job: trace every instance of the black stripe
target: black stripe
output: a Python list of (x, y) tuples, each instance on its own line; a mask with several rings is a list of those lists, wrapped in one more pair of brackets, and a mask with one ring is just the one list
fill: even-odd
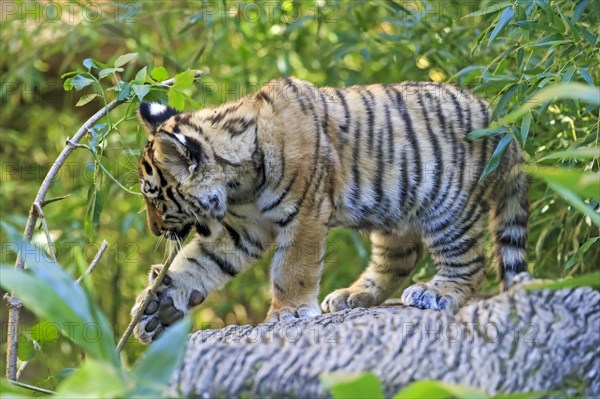
[(151, 165), (147, 162), (148, 161), (144, 158), (143, 157), (141, 162), (143, 167), (145, 171), (148, 175), (153, 175), (153, 171)]
[[(406, 180), (409, 184), (406, 191), (408, 195), (407, 204), (415, 204), (415, 198), (417, 194), (417, 190), (422, 181), (422, 161), (420, 155), (420, 151), (418, 142), (406, 104), (402, 98), (402, 94), (394, 85), (385, 85), (384, 88), (386, 92), (394, 104), (399, 116), (403, 119), (406, 133), (406, 138), (410, 146), (411, 146), (414, 170), (415, 180), (414, 185), (410, 183), (410, 177)], [(391, 92), (395, 93), (393, 96)]]
[(388, 137), (387, 136), (388, 154), (387, 163), (391, 168), (394, 164), (395, 156), (395, 148), (394, 131), (391, 118), (391, 113), (388, 105), (386, 103), (384, 106), (384, 110), (386, 126)]
[[(440, 189), (442, 170), (441, 172), (442, 159), (440, 146), (436, 136), (432, 129), (431, 122), (429, 118), (429, 114), (426, 106), (420, 93), (418, 94), (417, 100), (417, 104), (421, 107), (430, 143), (433, 149), (433, 155), (435, 163), (433, 186), (430, 193), (426, 195), (421, 205), (421, 209), (426, 210), (433, 201), (434, 201), (438, 194)], [(425, 92), (425, 97), (430, 100), (431, 100), (430, 92)]]
[(367, 126), (368, 130), (367, 135), (367, 151), (370, 156), (373, 152), (374, 139), (374, 135), (375, 113), (374, 106), (375, 98), (373, 94), (369, 88), (364, 89), (370, 98), (370, 101), (364, 96), (362, 90), (359, 94), (363, 103), (367, 117)]
[(243, 244), (241, 236), (233, 227), (226, 223), (223, 224), (230, 237), (234, 243), (235, 247), (246, 255), (254, 259), (257, 259), (261, 257), (261, 254), (256, 254), (252, 252)]
[(228, 119), (221, 125), (223, 129), (227, 131), (231, 136), (237, 136), (243, 133), (248, 130), (252, 126), (254, 126), (255, 120), (251, 119), (247, 119), (242, 117), (233, 117)]
[(277, 197), (277, 199), (270, 204), (260, 209), (262, 213), (269, 211), (278, 206), (284, 199), (288, 194), (298, 175), (297, 171), (293, 176), (288, 184), (284, 189), (282, 193)]
[(292, 100), (296, 100), (300, 107), (302, 111), (306, 113), (306, 106), (300, 94), (299, 89), (290, 77), (285, 77), (284, 81), (286, 85), (292, 88), (296, 97), (295, 99), (284, 99), (290, 102), (295, 102)]
[(350, 112), (345, 96), (341, 90), (337, 88), (333, 89), (337, 96), (340, 100), (344, 111), (344, 124), (339, 126), (340, 130), (345, 133), (349, 132), (350, 124), (350, 119), (351, 115)]
[(170, 199), (176, 206), (178, 211), (180, 214), (183, 213), (183, 210), (181, 206), (177, 200), (176, 199), (173, 193), (172, 187), (168, 187), (165, 191), (166, 198)]
[(328, 135), (328, 118), (329, 120), (328, 109), (327, 100), (324, 95), (322, 91), (318, 90), (318, 93), (322, 104), (323, 110), (322, 124), (323, 130), (326, 135)]
[(352, 173), (353, 181), (352, 198), (352, 202), (355, 206), (359, 202), (361, 189), (360, 182), (360, 172), (359, 168), (360, 150), (360, 139), (362, 126), (361, 125), (361, 120), (357, 120), (354, 136), (354, 142), (352, 148)]
[(212, 252), (207, 250), (205, 247), (201, 247), (202, 251), (201, 253), (217, 265), (222, 272), (227, 275), (234, 277), (238, 274), (238, 270), (236, 270), (234, 266), (228, 261), (218, 256)]
[(161, 187), (162, 186), (166, 186), (168, 183), (164, 176), (159, 168), (156, 168), (157, 173), (159, 177)]
[(273, 103), (273, 101), (270, 96), (263, 91), (259, 91), (257, 94), (257, 99), (259, 99), (263, 100), (269, 104), (272, 105)]

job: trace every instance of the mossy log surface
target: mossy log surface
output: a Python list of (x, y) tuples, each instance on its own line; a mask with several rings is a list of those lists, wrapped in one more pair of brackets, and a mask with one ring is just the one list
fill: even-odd
[(183, 366), (172, 380), (183, 395), (199, 397), (288, 397), (305, 398), (328, 397), (318, 377), (325, 372), (352, 373), (370, 370), (381, 379), (386, 395), (390, 396), (411, 382), (424, 379), (433, 379), (476, 387), (490, 394), (538, 391), (558, 391), (600, 398), (600, 293), (590, 287), (527, 290), (518, 284), (512, 290), (490, 298), (471, 302), (454, 314), (411, 308), (389, 302), (384, 306), (367, 309), (356, 309), (304, 319), (254, 326), (231, 326), (221, 329), (198, 331), (191, 336)]

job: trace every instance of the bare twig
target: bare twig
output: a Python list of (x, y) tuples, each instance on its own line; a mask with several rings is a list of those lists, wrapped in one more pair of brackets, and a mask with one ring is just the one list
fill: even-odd
[(54, 262), (57, 262), (57, 259), (50, 233), (47, 224), (45, 215), (40, 204), (35, 201), (32, 205), (37, 213), (38, 217), (41, 219), (42, 223), (45, 233), (50, 253)]
[(14, 385), (27, 389), (37, 392), (51, 395), (55, 395), (56, 393), (57, 392), (34, 386), (26, 384), (13, 380), (9, 379), (8, 382)]
[(96, 255), (86, 270), (76, 281), (77, 284), (80, 284), (83, 279), (90, 274), (91, 274), (94, 269), (99, 261), (101, 257), (107, 248), (108, 244), (106, 240), (103, 240), (103, 241)]
[(162, 283), (163, 279), (166, 274), (178, 251), (178, 246), (172, 252), (151, 286), (147, 290), (141, 305), (133, 316), (131, 321), (117, 345), (117, 351), (120, 352), (131, 335), (135, 327), (140, 320), (146, 308)]
[[(45, 198), (50, 186), (68, 157), (74, 150), (81, 139), (89, 130), (92, 126), (111, 111), (123, 103), (124, 101), (113, 100), (90, 117), (79, 129), (72, 138), (69, 138), (66, 145), (54, 162), (44, 179), (37, 193), (33, 203), (44, 205)], [(6, 376), (8, 380), (16, 380), (17, 365), (18, 325), (22, 305), (19, 299), (13, 296), (9, 296), (7, 300), (9, 309), (8, 316), (7, 339), (7, 365)], [(30, 242), (32, 237), (39, 214), (33, 205), (30, 210), (23, 236), (25, 242)], [(24, 267), (24, 261), (23, 257), (19, 255), (16, 262), (15, 267), (21, 271)], [(169, 86), (173, 84), (176, 79), (172, 78), (159, 83), (160, 86)], [(202, 71), (197, 71), (194, 78), (198, 78), (202, 75)]]
[(51, 203), (56, 202), (67, 198), (71, 195), (69, 194), (66, 195), (45, 200), (44, 199), (41, 203), (41, 206), (42, 208)]

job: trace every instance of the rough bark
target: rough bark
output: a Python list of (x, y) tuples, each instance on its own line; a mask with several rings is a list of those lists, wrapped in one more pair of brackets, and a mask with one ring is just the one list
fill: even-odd
[(371, 371), (381, 379), (388, 397), (415, 380), (434, 379), (477, 387), (490, 394), (558, 390), (571, 394), (582, 394), (594, 397), (600, 397), (600, 293), (589, 287), (526, 291), (518, 285), (513, 290), (488, 299), (472, 302), (453, 314), (422, 310), (395, 305), (366, 309), (356, 309), (310, 318), (255, 326), (231, 326), (218, 330), (197, 331), (190, 339), (184, 364), (173, 380), (183, 395), (205, 397), (290, 397), (311, 398), (328, 396), (318, 377), (323, 372), (352, 372)]

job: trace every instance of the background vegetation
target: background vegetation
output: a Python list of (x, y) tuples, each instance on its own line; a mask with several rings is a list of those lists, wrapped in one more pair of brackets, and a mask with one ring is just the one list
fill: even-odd
[[(280, 75), (293, 75), (322, 86), (429, 80), (449, 82), (468, 88), (494, 104), (498, 127), (480, 134), (501, 134), (519, 141), (525, 151), (531, 174), (531, 218), (529, 228), (529, 267), (536, 277), (556, 278), (597, 272), (600, 259), (598, 238), (600, 189), (598, 185), (600, 126), (596, 92), (600, 76), (598, 38), (600, 7), (595, 1), (567, 1), (519, 0), (511, 2), (379, 1), (251, 2), (136, 2), (2, 3), (1, 38), (1, 153), (0, 219), (3, 264), (14, 263), (14, 244), (22, 234), (29, 207), (46, 172), (70, 136), (107, 101), (119, 96), (129, 101), (92, 129), (84, 141), (88, 148), (75, 151), (52, 186), (48, 198), (71, 194), (68, 198), (44, 208), (60, 263), (75, 277), (91, 261), (104, 238), (110, 245), (91, 278), (97, 301), (118, 337), (127, 324), (135, 295), (144, 287), (149, 266), (162, 260), (164, 249), (147, 229), (137, 179), (137, 159), (146, 137), (133, 116), (139, 97), (158, 98), (188, 110), (237, 98)], [(192, 315), (196, 328), (261, 322), (269, 306), (268, 257), (213, 295)], [(24, 313), (19, 359), (28, 362), (20, 379), (52, 390), (71, 367), (78, 367), (82, 355), (77, 346), (55, 334), (37, 334), (34, 326), (43, 321)], [(341, 230), (330, 233), (329, 254), (321, 287), (322, 296), (353, 281), (368, 262), (369, 250), (366, 239), (355, 232)], [(167, 92), (148, 87), (154, 82), (189, 70), (202, 69), (205, 75), (195, 84), (180, 75), (179, 85)], [(556, 101), (531, 99), (544, 88), (573, 81), (582, 84)], [(124, 363), (133, 363), (143, 348), (132, 340), (124, 352)], [(433, 271), (427, 258), (410, 279), (426, 279)], [(483, 289), (490, 294), (498, 289), (491, 271)], [(2, 359), (4, 355), (6, 308), (2, 306)], [(66, 83), (60, 75), (77, 70), (81, 77)], [(33, 242), (43, 245), (46, 241), (43, 230), (37, 230)], [(526, 104), (532, 109), (513, 118), (511, 113)], [(106, 72), (100, 81), (100, 69), (121, 68)]]

